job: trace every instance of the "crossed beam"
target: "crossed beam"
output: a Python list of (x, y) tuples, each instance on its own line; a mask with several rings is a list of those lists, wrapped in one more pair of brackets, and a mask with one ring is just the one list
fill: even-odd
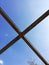
[(0, 13), (11, 26), (19, 35), (16, 37), (11, 41), (4, 47), (0, 50), (0, 54), (1, 54), (14, 44), (16, 43), (14, 42), (16, 42), (21, 38), (25, 41), (28, 46), (33, 50), (31, 51), (34, 51), (36, 55), (40, 58), (45, 65), (49, 65), (48, 63), (37, 50), (32, 44), (31, 42), (30, 44), (30, 42), (24, 35), (30, 31), (32, 29), (38, 24), (45, 18), (49, 15), (49, 10), (47, 11), (35, 21), (28, 27), (27, 27), (22, 33), (19, 29), (13, 22), (8, 15), (4, 12), (2, 8), (0, 6)]

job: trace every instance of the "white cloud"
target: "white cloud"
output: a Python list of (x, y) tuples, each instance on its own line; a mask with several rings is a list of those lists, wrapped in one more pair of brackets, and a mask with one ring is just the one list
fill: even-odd
[(3, 65), (3, 60), (0, 60), (0, 65)]

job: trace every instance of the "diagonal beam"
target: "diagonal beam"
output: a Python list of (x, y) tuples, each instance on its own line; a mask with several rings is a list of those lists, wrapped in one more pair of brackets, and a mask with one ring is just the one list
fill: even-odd
[[(11, 19), (7, 16), (3, 10), (1, 8), (1, 13), (2, 15), (8, 22), (15, 30), (20, 36), (18, 36), (12, 41), (10, 43), (14, 43), (16, 41), (16, 38), (18, 41), (19, 37), (22, 37), (23, 39), (27, 44), (37, 55), (46, 65), (48, 64), (45, 59), (40, 55), (42, 54), (38, 54), (40, 53), (35, 49), (33, 45), (31, 45), (31, 43), (25, 38), (21, 32), (15, 25), (16, 24), (13, 24)], [(2, 49), (2, 52), (6, 50), (7, 46), (8, 47), (10, 46), (8, 45)], [(46, 14), (47, 16), (49, 15), (47, 15), (49, 11), (47, 11)], [(43, 18), (46, 17), (46, 16), (43, 16)], [(28, 28), (27, 30), (29, 31)], [(27, 32), (24, 34), (25, 35)], [(41, 22), (41, 19), (40, 20)], [(36, 23), (36, 25), (37, 25), (37, 24)], [(11, 47), (11, 44), (10, 45)], [(14, 42), (13, 42), (13, 41), (14, 41)]]
[[(28, 27), (19, 35), (25, 35), (27, 33), (38, 24), (45, 18), (49, 15), (49, 10), (47, 11), (42, 15), (35, 21)], [(12, 23), (10, 21), (9, 23), (10, 19), (12, 21), (7, 14), (4, 12), (2, 8), (0, 8), (1, 13), (0, 13), (8, 22), (12, 27)], [(16, 32), (16, 26), (13, 26), (13, 27), (15, 30)]]

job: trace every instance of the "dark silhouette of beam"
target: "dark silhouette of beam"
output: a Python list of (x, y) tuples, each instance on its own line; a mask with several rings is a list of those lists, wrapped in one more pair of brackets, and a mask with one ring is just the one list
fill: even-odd
[(41, 56), (41, 55), (30, 42), (31, 41), (28, 41), (26, 37), (23, 36), (28, 32), (38, 24), (46, 17), (49, 15), (49, 10), (46, 12), (33, 23), (26, 29), (25, 29), (22, 33), (19, 29), (13, 22), (9, 17), (2, 9), (1, 7), (0, 9), (0, 13), (7, 21), (12, 27), (19, 35), (9, 43), (3, 48), (0, 50), (0, 54), (1, 54), (11, 46), (17, 41), (21, 38), (27, 43), (27, 44), (36, 54), (45, 64), (46, 65), (48, 65), (47, 61)]

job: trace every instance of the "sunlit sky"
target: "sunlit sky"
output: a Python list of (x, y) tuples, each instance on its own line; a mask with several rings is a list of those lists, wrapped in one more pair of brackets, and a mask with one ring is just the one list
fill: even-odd
[[(23, 31), (31, 24), (44, 13), (49, 9), (49, 0), (0, 0), (0, 7), (2, 7), (2, 8), (13, 21), (16, 25), (17, 26), (18, 26), (21, 31)], [(37, 56), (26, 44), (21, 38), (18, 42), (17, 42), (2, 54), (0, 56), (0, 60), (4, 61), (3, 62), (3, 65), (29, 65), (27, 62), (31, 60), (31, 61), (34, 60), (35, 60), (35, 63), (39, 64), (37, 65), (42, 65), (43, 63), (42, 62)], [(49, 64), (49, 16), (47, 17), (39, 24), (29, 32), (25, 35), (28, 39), (41, 54), (47, 61)], [(2, 48), (18, 35), (6, 21), (0, 14), (0, 50)]]

